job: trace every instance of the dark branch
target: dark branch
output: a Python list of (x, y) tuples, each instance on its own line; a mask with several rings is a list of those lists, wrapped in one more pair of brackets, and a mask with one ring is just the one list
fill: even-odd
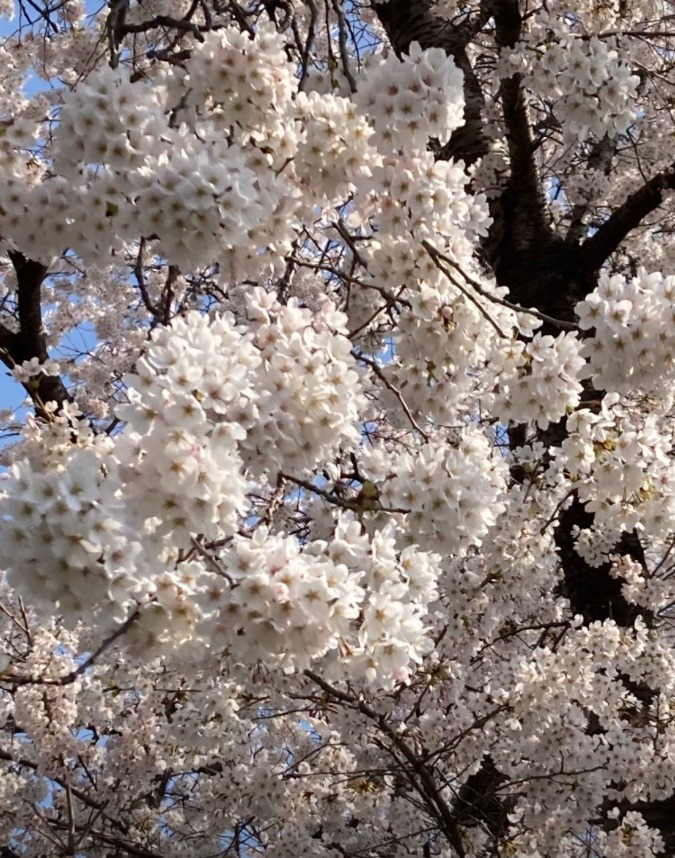
[[(19, 323), (19, 333), (12, 332), (0, 325), (0, 360), (11, 369), (35, 357), (42, 364), (49, 359), (46, 337), (42, 321), (41, 294), (42, 284), (47, 274), (48, 268), (41, 263), (26, 259), (24, 255), (16, 251), (10, 251), (8, 255), (14, 267), (17, 280), (17, 296)], [(47, 403), (55, 402), (59, 408), (64, 402), (72, 401), (60, 377), (41, 374), (23, 385), (34, 402), (37, 415), (48, 421), (51, 416), (46, 407)]]
[[(535, 146), (525, 101), (520, 73), (501, 80), (500, 91), (510, 160), (511, 174), (509, 182), (510, 193), (519, 201), (511, 215), (519, 219), (512, 231), (519, 241), (531, 244), (533, 232), (542, 233), (548, 231), (544, 217), (545, 201), (534, 158)], [(497, 44), (502, 49), (513, 48), (521, 37), (522, 21), (518, 0), (497, 0), (494, 5)]]
[(639, 226), (645, 218), (659, 207), (663, 201), (664, 192), (675, 189), (675, 165), (671, 165), (668, 169), (656, 175), (624, 201), (599, 228), (596, 233), (587, 239), (581, 247), (582, 259), (591, 270), (598, 270), (617, 248), (631, 231)]
[[(610, 173), (613, 159), (616, 152), (617, 139), (606, 135), (592, 145), (587, 161), (586, 170), (600, 172), (607, 177)], [(584, 236), (587, 230), (587, 226), (584, 222), (584, 217), (588, 211), (589, 207), (588, 201), (583, 201), (573, 207), (570, 226), (566, 236), (566, 243), (577, 244)]]

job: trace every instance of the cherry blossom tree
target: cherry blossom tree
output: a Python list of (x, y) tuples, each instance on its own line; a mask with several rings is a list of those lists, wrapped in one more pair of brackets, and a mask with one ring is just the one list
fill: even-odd
[(661, 0), (467, 0), (111, 0), (97, 8), (80, 0), (0, 0), (0, 361), (24, 403), (0, 413), (0, 855), (168, 858), (539, 858), (675, 856), (675, 125), (675, 4)]

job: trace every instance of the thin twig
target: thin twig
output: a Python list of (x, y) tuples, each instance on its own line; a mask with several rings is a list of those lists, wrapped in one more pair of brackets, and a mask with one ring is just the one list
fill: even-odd
[(554, 520), (568, 499), (572, 497), (576, 491), (576, 488), (572, 488), (561, 500), (556, 506), (553, 512), (549, 518), (539, 530), (540, 535), (543, 535), (549, 526)]
[(28, 627), (23, 625), (9, 610), (1, 601), (0, 603), (0, 611), (8, 617), (26, 636), (30, 641), (30, 635)]
[(357, 84), (349, 66), (349, 60), (347, 46), (347, 38), (346, 19), (339, 0), (331, 0), (331, 4), (338, 20), (338, 42), (343, 71), (348, 82), (352, 93), (357, 92)]
[(235, 587), (236, 583), (225, 569), (217, 558), (208, 552), (208, 550), (194, 537), (192, 537), (191, 541), (198, 554), (208, 561), (215, 569), (220, 576), (227, 580), (231, 587)]
[(444, 263), (449, 259), (443, 255), (432, 245), (425, 239), (422, 243), (423, 247), (427, 250), (433, 261), (439, 269), (464, 296), (475, 305), (481, 314), (492, 326), (495, 329), (499, 336), (506, 340), (510, 339), (479, 301), (461, 284), (457, 280)]
[[(503, 306), (516, 312), (531, 315), (563, 329), (572, 330), (578, 330), (578, 325), (558, 319), (533, 308), (525, 308), (515, 303), (491, 294), (481, 287), (479, 283), (469, 275), (453, 260), (425, 240), (422, 244), (432, 257), (438, 256), (441, 260), (455, 269), (478, 294), (492, 302)], [(460, 286), (453, 280), (454, 285)]]
[(352, 355), (358, 360), (365, 364), (372, 369), (376, 376), (380, 379), (387, 389), (391, 391), (396, 397), (413, 428), (416, 431), (422, 436), (425, 441), (429, 441), (429, 437), (419, 425), (416, 421), (411, 412), (401, 393), (386, 377), (377, 362), (353, 350)]
[(460, 858), (465, 858), (466, 853), (460, 837), (456, 819), (447, 803), (441, 794), (434, 778), (432, 771), (409, 746), (398, 732), (388, 722), (385, 715), (378, 712), (355, 695), (337, 689), (311, 670), (305, 670), (304, 674), (330, 696), (346, 704), (360, 712), (376, 725), (392, 745), (387, 749), (397, 760), (396, 750), (410, 767), (409, 772), (403, 769), (429, 810), (436, 819)]
[[(352, 501), (338, 497), (308, 481), (283, 473), (281, 476), (286, 480), (304, 489), (321, 497), (329, 503), (344, 509), (356, 512), (364, 512), (364, 507), (357, 501)], [(411, 510), (402, 508), (391, 508), (380, 506), (379, 501), (374, 511), (381, 511), (395, 513), (408, 514)]]
[(8, 682), (14, 685), (42, 685), (63, 686), (71, 684), (80, 676), (96, 661), (99, 656), (121, 637), (140, 616), (140, 609), (136, 608), (128, 618), (113, 632), (109, 635), (93, 653), (69, 673), (59, 678), (47, 679), (40, 677), (22, 676), (13, 674), (0, 677), (4, 682)]

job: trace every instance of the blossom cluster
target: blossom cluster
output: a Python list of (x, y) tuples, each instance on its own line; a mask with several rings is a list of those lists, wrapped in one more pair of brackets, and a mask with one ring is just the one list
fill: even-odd
[[(451, 233), (457, 226), (484, 234), (489, 221), (483, 199), (466, 194), (462, 166), (435, 161), (425, 148), (429, 134), (443, 139), (462, 122), (462, 75), (442, 50), (421, 51), (415, 43), (401, 61), (393, 56), (372, 60), (359, 79), (359, 89), (351, 99), (314, 93), (293, 95), (294, 72), (277, 34), (262, 26), (253, 39), (232, 27), (209, 33), (191, 53), (187, 66), (158, 71), (156, 80), (134, 79), (125, 67), (96, 69), (64, 95), (55, 128), (55, 169), (25, 178), (20, 162), (0, 197), (0, 226), (7, 238), (45, 262), (70, 247), (89, 263), (108, 264), (122, 258), (124, 243), (147, 235), (164, 258), (183, 268), (195, 267), (203, 260), (219, 260), (224, 269), (233, 268), (238, 276), (267, 264), (255, 248), (273, 245), (276, 252), (290, 245), (301, 214), (312, 205), (328, 207), (344, 202), (355, 189), (364, 202), (363, 215), (377, 214), (381, 229), (400, 228)], [(404, 150), (410, 162), (405, 172), (391, 160), (392, 150)], [(388, 224), (387, 205), (391, 204), (392, 224)]]
[(219, 556), (219, 563), (228, 574), (230, 585), (221, 580), (219, 603), (208, 638), (212, 647), (225, 649), (236, 660), (249, 663), (259, 660), (297, 669), (305, 668), (330, 651), (341, 651), (341, 664), (326, 665), (327, 675), (347, 675), (383, 686), (406, 680), (431, 647), (424, 620), (428, 605), (437, 598), (438, 557), (412, 548), (397, 552), (393, 532), (378, 532), (368, 539), (358, 522), (344, 515), (336, 526), (330, 542), (314, 541), (303, 551), (297, 539), (269, 533), (265, 527), (258, 528), (250, 539), (239, 538)]
[(33, 358), (28, 361), (23, 362), (12, 369), (12, 375), (18, 382), (27, 383), (38, 376), (43, 375), (54, 377), (60, 375), (60, 367), (58, 362), (49, 359), (43, 362), (37, 358)]
[(658, 430), (658, 415), (639, 416), (619, 407), (617, 394), (606, 394), (598, 414), (588, 409), (580, 409), (567, 419), (567, 436), (555, 451), (555, 469), (570, 479), (587, 509), (594, 513), (594, 525), (591, 532), (582, 531), (577, 543), (578, 549), (590, 565), (599, 565), (604, 562), (623, 531), (631, 532), (638, 525), (642, 533), (657, 539), (667, 536), (675, 512), (674, 467), (670, 453), (670, 441)]
[(518, 422), (533, 420), (543, 429), (548, 428), (549, 424), (558, 421), (578, 406), (582, 389), (580, 378), (586, 363), (582, 355), (582, 343), (574, 333), (562, 333), (557, 337), (537, 335), (527, 344), (520, 341), (508, 342), (497, 357), (498, 365), (497, 385), (493, 407), (503, 420)]
[(620, 275), (601, 273), (598, 285), (576, 308), (580, 328), (591, 333), (584, 347), (598, 388), (622, 394), (640, 389), (646, 393), (662, 392), (675, 376), (675, 355), (671, 330), (674, 322), (673, 300), (675, 296), (675, 277), (641, 270), (629, 280)]
[[(642, 669), (654, 670), (650, 682), (665, 681), (668, 686), (667, 672), (672, 669), (672, 655), (664, 648), (650, 640), (645, 626), (638, 622), (635, 629), (625, 630), (608, 621), (572, 631), (557, 651), (544, 646), (516, 667), (508, 697), (510, 711), (515, 717), (506, 720), (519, 753), (505, 742), (499, 768), (510, 770), (517, 780), (523, 770), (535, 768), (548, 780), (547, 786), (533, 778), (525, 788), (510, 818), (515, 828), (538, 829), (538, 844), (547, 843), (560, 823), (572, 825), (576, 814), (585, 815), (605, 794), (609, 783), (613, 784), (612, 796), (617, 805), (609, 814), (619, 822), (619, 828), (606, 836), (608, 844), (624, 844), (618, 854), (651, 856), (661, 851), (662, 842), (658, 832), (649, 828), (637, 814), (624, 814), (618, 809), (623, 801), (633, 802), (669, 794), (675, 773), (664, 748), (655, 747), (645, 734), (624, 735), (615, 718), (616, 711), (636, 706), (637, 701), (615, 678), (615, 671), (632, 676)], [(578, 772), (578, 787), (572, 802), (556, 781), (559, 761), (554, 762), (553, 748), (566, 745), (565, 768)], [(648, 793), (640, 782), (640, 771), (655, 765), (661, 772), (661, 787), (652, 784)], [(585, 714), (592, 710), (601, 728), (595, 736), (588, 734)]]
[[(466, 406), (472, 394), (483, 393), (475, 370), (487, 362), (499, 359), (501, 344), (495, 328), (486, 329), (485, 320), (476, 305), (450, 283), (437, 282), (436, 271), (420, 282), (418, 289), (413, 291), (413, 276), (421, 279), (424, 263), (421, 259), (421, 264), (413, 268), (413, 275), (406, 278), (409, 285), (409, 306), (401, 314), (395, 337), (395, 357), (381, 368), (386, 378), (401, 394), (412, 413), (422, 420), (430, 419), (434, 424), (447, 425), (454, 421), (460, 404)], [(400, 413), (400, 406), (391, 390), (384, 389), (379, 401), (396, 424), (404, 425), (405, 416)], [(497, 312), (497, 316), (508, 325), (512, 320), (509, 313)], [(408, 265), (412, 268), (415, 260), (409, 260)], [(439, 284), (434, 287), (429, 284), (435, 281)], [(396, 257), (391, 268), (399, 261)]]
[(606, 854), (624, 858), (640, 858), (640, 856), (654, 856), (664, 852), (664, 840), (658, 832), (648, 826), (641, 814), (635, 811), (629, 811), (623, 818), (620, 825), (607, 836), (605, 848)]
[(53, 610), (56, 604), (72, 623), (104, 604), (115, 614), (138, 588), (136, 561), (141, 549), (139, 537), (125, 522), (124, 503), (117, 491), (117, 483), (105, 478), (105, 464), (110, 458), (110, 444), (105, 451), (100, 449), (75, 447), (69, 452), (60, 468), (35, 471), (27, 461), (14, 464), (11, 478), (5, 481), (3, 503), (6, 513), (1, 525), (3, 553), (0, 561), (10, 582), (34, 604), (45, 610)]
[[(133, 80), (126, 66), (97, 68), (63, 97), (55, 130), (54, 168), (25, 180), (20, 162), (0, 198), (0, 226), (4, 236), (36, 258), (47, 261), (70, 247), (90, 263), (108, 264), (122, 258), (123, 242), (136, 240), (142, 235), (151, 237), (164, 258), (187, 268), (220, 256), (230, 247), (247, 243), (247, 231), (257, 229), (263, 246), (267, 243), (266, 220), (270, 218), (272, 231), (278, 228), (273, 216), (298, 194), (290, 180), (279, 180), (275, 170), (295, 151), (287, 146), (298, 136), (293, 132), (294, 112), (291, 100), (292, 71), (276, 35), (262, 32), (253, 41), (230, 28), (209, 38), (193, 56), (192, 77), (179, 70), (164, 76), (159, 87), (146, 80)], [(208, 115), (196, 114), (187, 95), (211, 106)], [(228, 130), (239, 123), (248, 123), (233, 140)], [(256, 95), (255, 109), (241, 112)], [(250, 92), (242, 93), (241, 80), (249, 81)], [(270, 129), (262, 117), (277, 117)], [(286, 239), (291, 224), (285, 221), (283, 234)], [(278, 150), (279, 163), (268, 153)], [(230, 69), (227, 79), (217, 72)]]
[(366, 474), (381, 489), (379, 500), (383, 508), (406, 513), (405, 540), (412, 544), (424, 544), (445, 556), (463, 557), (471, 547), (477, 546), (504, 509), (503, 496), (506, 486), (506, 464), (499, 454), (492, 451), (489, 439), (477, 427), (467, 426), (455, 438), (447, 437), (419, 446), (413, 454), (406, 452), (388, 454), (382, 446), (363, 453), (363, 467)]
[(117, 415), (129, 425), (115, 446), (130, 515), (138, 521), (154, 521), (159, 534), (171, 537), (173, 547), (188, 547), (191, 534), (199, 533), (212, 540), (235, 533), (240, 519), (246, 513), (248, 484), (242, 473), (243, 464), (237, 445), (246, 437), (246, 414), (252, 411), (259, 394), (253, 388), (253, 376), (262, 359), (249, 336), (224, 315), (209, 319), (194, 311), (185, 318), (176, 318), (170, 328), (156, 329), (145, 356), (137, 362), (135, 373), (127, 378), (129, 404), (118, 407)]
[(429, 137), (435, 137), (445, 143), (453, 130), (463, 123), (462, 74), (449, 54), (439, 48), (423, 50), (414, 41), (400, 62), (393, 53), (385, 57), (376, 55), (370, 59), (358, 83), (356, 103), (369, 119), (375, 130), (375, 141), (381, 150), (424, 151)]
[(634, 104), (640, 80), (616, 49), (610, 46), (607, 41), (593, 37), (586, 39), (561, 36), (557, 42), (541, 47), (524, 44), (509, 55), (505, 68), (505, 74), (524, 70), (527, 86), (541, 97), (554, 100), (556, 115), (570, 136), (583, 140), (589, 135), (601, 138), (606, 134), (612, 137), (625, 133), (636, 117)]
[[(193, 547), (195, 537), (209, 541), (228, 539), (241, 527), (248, 514), (251, 471), (263, 479), (282, 469), (303, 473), (334, 452), (340, 444), (358, 441), (356, 423), (362, 398), (348, 339), (344, 335), (344, 317), (328, 303), (315, 315), (291, 302), (283, 306), (260, 291), (250, 297), (251, 329), (238, 328), (230, 317), (219, 315), (210, 318), (194, 311), (153, 333), (145, 353), (126, 380), (128, 403), (116, 409), (126, 428), (119, 436), (95, 443), (105, 446), (105, 459), (96, 457), (90, 431), (84, 433), (84, 446), (65, 444), (58, 467), (45, 468), (45, 458), (16, 464), (6, 487), (4, 529), (8, 545), (21, 532), (23, 548), (2, 559), (11, 579), (35, 602), (54, 604), (75, 621), (81, 613), (111, 602), (124, 608), (134, 600), (145, 604), (136, 634), (139, 640), (186, 640), (201, 633), (194, 627), (210, 611), (199, 603), (210, 573), (201, 566), (180, 561), (177, 556)], [(295, 562), (300, 579), (311, 589), (328, 567), (318, 559), (307, 566), (304, 556)], [(325, 652), (340, 632), (337, 606), (334, 610), (336, 625), (314, 647), (307, 636), (296, 642), (298, 652)], [(238, 551), (227, 551), (219, 562), (239, 569), (248, 542), (240, 542)], [(313, 591), (316, 611), (326, 610), (336, 585)], [(248, 604), (247, 588), (254, 587), (254, 573), (237, 587), (234, 603)], [(273, 564), (275, 536), (260, 548)], [(264, 622), (279, 625), (279, 617), (263, 615)], [(337, 582), (344, 570), (329, 571)], [(357, 616), (347, 605), (345, 619)], [(45, 433), (42, 443), (49, 444), (52, 432)], [(424, 636), (418, 619), (417, 636)]]
[(655, 613), (667, 606), (675, 599), (675, 587), (662, 576), (651, 574), (651, 570), (629, 557), (610, 554), (611, 566), (611, 575), (622, 582), (622, 596), (630, 603), (639, 606)]
[(371, 176), (373, 167), (381, 162), (381, 157), (369, 141), (375, 132), (349, 99), (328, 94), (322, 95), (315, 93), (306, 94), (301, 92), (296, 99), (296, 109), (306, 125), (306, 131), (297, 149), (297, 166), (300, 182), (307, 186), (322, 205), (328, 206), (345, 200), (360, 178)]
[(417, 237), (415, 253), (419, 253), (418, 243), (426, 238), (438, 241), (439, 235), (447, 238), (448, 243), (457, 253), (468, 235), (486, 235), (491, 221), (485, 197), (481, 194), (471, 195), (466, 192), (466, 176), (461, 163), (435, 159), (432, 153), (421, 151), (412, 156), (386, 157), (372, 171), (372, 179), (358, 182), (359, 193), (356, 198), (359, 208), (353, 219), (370, 216), (378, 227), (378, 233), (390, 234), (394, 238), (413, 236)]
[(283, 305), (261, 289), (256, 289), (247, 298), (249, 322), (261, 360), (254, 383), (259, 396), (254, 419), (250, 419), (247, 433), (241, 444), (242, 452), (251, 471), (259, 476), (266, 474), (272, 477), (281, 470), (301, 474), (330, 458), (342, 446), (346, 448), (355, 446), (359, 439), (360, 417), (365, 404), (361, 381), (347, 335), (346, 318), (327, 298), (316, 313), (300, 306), (296, 298)]
[[(141, 607), (137, 621), (128, 633), (127, 647), (146, 656), (180, 644), (200, 658), (205, 647), (247, 664), (262, 661), (291, 669), (302, 669), (329, 653), (342, 660), (327, 669), (339, 676), (347, 673), (384, 687), (405, 680), (431, 647), (424, 618), (438, 593), (439, 558), (412, 547), (398, 551), (393, 529), (366, 537), (357, 521), (347, 516), (338, 521), (330, 541), (315, 541), (304, 547), (294, 538), (268, 532), (265, 527), (257, 527), (250, 537), (235, 536), (233, 543), (214, 554), (177, 561), (176, 547), (192, 545), (189, 534), (200, 526), (186, 518), (192, 508), (203, 511), (202, 533), (212, 529), (207, 501), (189, 497), (198, 480), (177, 474), (184, 497), (175, 492), (174, 477), (168, 487), (159, 476), (152, 492), (145, 494), (156, 458), (144, 469), (148, 455), (140, 456), (137, 476), (122, 464), (116, 471), (111, 442), (107, 442), (108, 457), (105, 468), (91, 445), (70, 450), (61, 469), (42, 476), (32, 473), (28, 463), (17, 464), (6, 488), (3, 543), (14, 547), (1, 558), (12, 585), (35, 605), (56, 606), (72, 622), (100, 610), (115, 614), (135, 604)], [(236, 474), (229, 473), (231, 505), (220, 512), (218, 533), (222, 534), (237, 498)], [(168, 527), (172, 528), (172, 550), (162, 549)], [(211, 406), (223, 410), (224, 396), (214, 397)], [(133, 539), (143, 517), (145, 536)], [(142, 416), (130, 414), (137, 426)], [(223, 505), (226, 490), (217, 493)], [(178, 460), (170, 449), (166, 457)], [(177, 442), (165, 439), (168, 448)]]
[(167, 132), (168, 128), (157, 89), (146, 85), (137, 86), (131, 83), (128, 71), (123, 67), (115, 69), (104, 66), (90, 75), (77, 86), (65, 94), (60, 108), (55, 166), (64, 175), (76, 175), (77, 169), (86, 164), (106, 164), (113, 170), (123, 174), (143, 166), (148, 153), (159, 147), (157, 139)]
[(284, 51), (283, 39), (275, 30), (264, 25), (259, 26), (254, 38), (234, 27), (207, 33), (197, 49), (193, 51), (187, 64), (187, 80), (180, 75), (167, 78), (166, 83), (174, 101), (180, 100), (180, 118), (194, 128), (202, 126), (205, 106), (212, 122), (233, 135), (235, 141), (241, 144), (251, 143), (261, 151), (277, 169), (295, 153), (294, 142), (295, 136), (285, 122), (296, 84), (293, 67)]

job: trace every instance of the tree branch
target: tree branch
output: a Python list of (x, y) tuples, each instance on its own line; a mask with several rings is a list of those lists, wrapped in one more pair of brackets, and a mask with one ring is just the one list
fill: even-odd
[[(592, 145), (587, 161), (586, 169), (601, 172), (605, 177), (609, 175), (616, 150), (617, 140), (606, 134)], [(566, 237), (566, 243), (577, 244), (583, 237), (587, 230), (584, 218), (589, 208), (589, 204), (587, 200), (573, 206), (570, 225)]]
[(432, 771), (408, 745), (401, 736), (387, 721), (386, 717), (355, 696), (334, 687), (313, 671), (305, 669), (304, 674), (330, 696), (347, 704), (361, 713), (374, 723), (409, 765), (414, 775), (412, 782), (446, 836), (449, 842), (460, 858), (465, 858), (466, 853), (459, 832), (455, 816), (442, 796), (435, 782)]
[(664, 192), (675, 189), (675, 163), (668, 168), (655, 176), (627, 198), (610, 216), (591, 237), (581, 245), (582, 260), (593, 270), (598, 270), (632, 230), (639, 226), (645, 217), (657, 209), (663, 201)]
[[(11, 369), (35, 357), (42, 364), (49, 359), (46, 337), (42, 321), (41, 294), (42, 284), (49, 269), (41, 263), (26, 259), (24, 255), (16, 251), (9, 251), (9, 257), (15, 270), (17, 281), (17, 299), (20, 331), (15, 333), (0, 325), (0, 360)], [(42, 374), (23, 385), (34, 403), (37, 415), (46, 420), (52, 419), (46, 408), (47, 403), (54, 402), (59, 407), (72, 400), (60, 377)]]
[[(544, 218), (545, 200), (534, 158), (535, 147), (522, 88), (522, 77), (517, 73), (501, 80), (500, 91), (511, 170), (509, 188), (517, 202), (513, 215), (519, 221), (513, 225), (512, 233), (518, 243), (530, 243), (533, 234), (547, 232), (548, 228)], [(522, 21), (518, 0), (496, 0), (494, 7), (497, 46), (501, 49), (512, 49), (521, 37)]]

